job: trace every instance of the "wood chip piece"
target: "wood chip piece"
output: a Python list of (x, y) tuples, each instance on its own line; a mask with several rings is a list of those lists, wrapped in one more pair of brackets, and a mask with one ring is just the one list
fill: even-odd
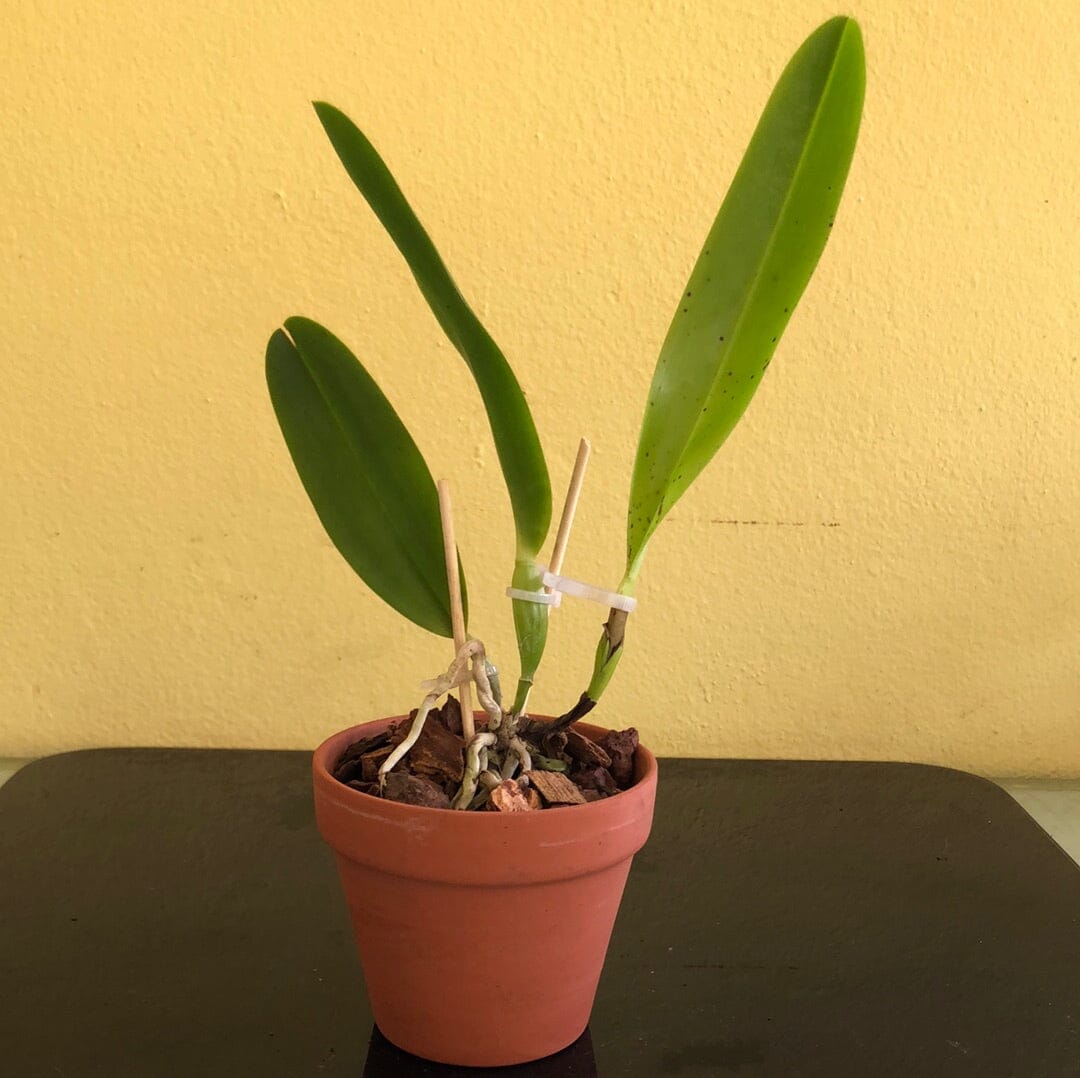
[(607, 768), (596, 765), (590, 766), (579, 766), (572, 774), (573, 780), (583, 792), (593, 790), (608, 796), (619, 792), (619, 788)]
[(379, 790), (377, 782), (365, 782), (359, 779), (355, 779), (349, 781), (346, 785), (362, 793), (374, 796), (379, 796)]
[(585, 765), (598, 765), (605, 768), (610, 767), (612, 761), (608, 753), (596, 743), (577, 731), (569, 728), (566, 732), (566, 752), (576, 760)]
[(383, 795), (387, 799), (422, 807), (441, 808), (450, 809), (450, 801), (445, 792), (428, 779), (396, 771), (387, 775)]
[(448, 696), (443, 706), (438, 713), (440, 722), (449, 732), (460, 736), (463, 732), (462, 715), (459, 701), (453, 696)]
[(392, 746), (387, 745), (366, 754), (361, 759), (361, 780), (369, 783), (378, 782), (378, 770), (393, 750)]
[(348, 747), (336, 763), (332, 772), (335, 778), (346, 784), (351, 780), (360, 777), (362, 768), (361, 763), (362, 757), (372, 751), (388, 743), (389, 733), (385, 731), (359, 740)]
[(395, 747), (403, 741), (404, 741), (411, 728), (412, 722), (417, 713), (418, 709), (412, 709), (407, 717), (390, 724), (387, 729), (390, 744)]
[(568, 778), (562, 773), (533, 770), (527, 773), (531, 786), (537, 790), (545, 802), (552, 805), (584, 804), (585, 800), (579, 788)]
[(517, 781), (513, 779), (507, 779), (498, 786), (493, 788), (485, 805), (486, 811), (511, 812), (520, 812), (532, 810), (533, 806)]
[(633, 784), (633, 758), (639, 743), (638, 732), (633, 728), (620, 731), (611, 731), (602, 738), (601, 745), (611, 758), (610, 772), (618, 785), (624, 789)]
[(429, 715), (420, 736), (406, 756), (406, 768), (414, 773), (434, 779), (437, 783), (450, 782), (460, 783), (464, 774), (464, 741), (461, 737), (452, 733), (441, 723)]
[(545, 754), (552, 757), (558, 758), (562, 756), (566, 749), (567, 741), (567, 731), (558, 731), (545, 733), (542, 737), (540, 743)]

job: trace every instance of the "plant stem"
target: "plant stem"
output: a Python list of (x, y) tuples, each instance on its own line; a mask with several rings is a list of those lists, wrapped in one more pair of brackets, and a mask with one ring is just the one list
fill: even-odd
[[(592, 678), (585, 694), (596, 704), (606, 688), (617, 667), (622, 655), (627, 621), (629, 616), (627, 611), (611, 608), (597, 647)], [(628, 566), (618, 590), (622, 595), (632, 595), (644, 552), (643, 548), (635, 561)]]
[[(546, 641), (549, 613), (548, 605), (515, 600), (513, 605), (515, 626), (522, 663), (521, 672), (511, 710), (511, 723), (516, 726), (516, 717), (525, 714), (535, 675)], [(553, 548), (549, 569), (552, 574), (560, 574), (591, 450), (590, 442), (584, 437), (579, 440), (578, 450), (568, 487)], [(526, 590), (540, 590), (542, 583), (542, 573), (532, 557), (523, 557), (519, 554), (515, 567), (512, 586)], [(544, 586), (543, 591), (550, 594), (552, 589)]]
[[(513, 618), (520, 660), (520, 674), (511, 711), (517, 715), (525, 710), (536, 672), (543, 654), (547, 638), (549, 607), (545, 604), (540, 604), (526, 600), (514, 599), (512, 603)], [(539, 592), (543, 589), (542, 572), (534, 557), (519, 555), (516, 560), (511, 582), (513, 587), (524, 591)]]

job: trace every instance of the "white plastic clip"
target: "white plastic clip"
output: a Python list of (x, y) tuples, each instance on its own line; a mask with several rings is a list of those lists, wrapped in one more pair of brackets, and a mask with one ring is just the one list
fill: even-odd
[(637, 602), (636, 598), (605, 590), (572, 578), (545, 572), (543, 576), (543, 583), (554, 590), (556, 594), (560, 593), (593, 601), (608, 607), (625, 611), (629, 613), (635, 609)]
[(508, 587), (505, 593), (510, 598), (556, 607), (560, 606), (562, 597), (559, 592), (531, 591)]

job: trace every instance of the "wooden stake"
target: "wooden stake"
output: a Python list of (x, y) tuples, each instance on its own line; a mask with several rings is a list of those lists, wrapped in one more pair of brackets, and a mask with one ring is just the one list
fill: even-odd
[[(449, 488), (447, 480), (439, 480), (437, 484), (449, 597), (455, 656), (466, 643), (465, 628), (461, 592), (457, 548)], [(471, 676), (467, 675), (467, 680), (458, 685), (462, 717), (463, 735), (466, 743), (475, 735)]]
[[(549, 572), (554, 575), (560, 574), (584, 478), (585, 471), (591, 451), (590, 442), (585, 438), (581, 438), (560, 521), (552, 554)], [(552, 589), (546, 587), (546, 591), (550, 594)]]

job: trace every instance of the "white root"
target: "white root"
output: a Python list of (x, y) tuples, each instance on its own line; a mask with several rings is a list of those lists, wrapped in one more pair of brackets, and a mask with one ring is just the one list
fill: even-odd
[(433, 693), (426, 696), (415, 716), (406, 737), (391, 753), (379, 768), (378, 777), (380, 790), (384, 787), (386, 774), (402, 759), (417, 741), (421, 733), (428, 714), (438, 697)]
[[(489, 730), (496, 730), (501, 726), (504, 717), (502, 709), (497, 701), (487, 668), (488, 664), (481, 643), (478, 652), (474, 655), (471, 667), (472, 675), (476, 686), (478, 699), (481, 705), (488, 714), (489, 718)], [(479, 640), (472, 643), (479, 644)]]
[(500, 785), (502, 780), (500, 775), (496, 772), (491, 770), (482, 770), (479, 775), (479, 781), (482, 786), (489, 791)]
[(466, 810), (474, 798), (481, 768), (479, 764), (481, 751), (495, 744), (496, 738), (494, 734), (486, 731), (482, 731), (477, 733), (469, 743), (466, 757), (465, 772), (461, 786), (451, 805), (453, 809)]
[[(428, 690), (406, 737), (394, 750), (381, 765), (378, 774), (380, 789), (384, 787), (386, 774), (406, 755), (419, 738), (428, 714), (439, 698), (449, 692), (461, 679), (461, 675), (468, 667), (470, 660), (479, 655), (482, 661), (484, 654), (483, 644), (479, 641), (472, 640), (463, 645), (452, 664), (442, 676), (424, 683), (423, 687)], [(482, 699), (482, 704), (487, 708)]]
[(524, 774), (532, 770), (532, 763), (531, 756), (524, 742), (520, 738), (516, 737), (511, 742), (511, 751), (515, 753), (519, 758), (521, 770)]
[(500, 771), (501, 777), (503, 781), (512, 778), (518, 766), (518, 760), (508, 752), (504, 757)]
[(384, 761), (379, 770), (379, 784), (382, 789), (387, 774), (402, 760), (419, 739), (429, 714), (439, 699), (458, 685), (471, 679), (475, 685), (479, 702), (488, 715), (488, 729), (476, 733), (467, 745), (464, 775), (460, 788), (452, 803), (454, 809), (465, 810), (475, 801), (478, 784), (488, 791), (520, 770), (523, 774), (532, 768), (531, 756), (524, 742), (517, 735), (510, 738), (503, 752), (497, 732), (504, 726), (506, 716), (497, 698), (497, 690), (492, 684), (483, 643), (477, 640), (469, 640), (459, 649), (453, 662), (444, 674), (420, 684), (426, 694), (405, 738)]
[(519, 768), (523, 774), (532, 769), (532, 763), (531, 756), (523, 741), (515, 736), (510, 742), (502, 765), (501, 772), (503, 780), (512, 778)]

